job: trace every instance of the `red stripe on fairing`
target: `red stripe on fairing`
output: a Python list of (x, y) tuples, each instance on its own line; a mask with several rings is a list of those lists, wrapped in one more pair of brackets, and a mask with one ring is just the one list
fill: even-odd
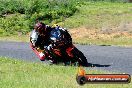
[(30, 43), (30, 46), (31, 48), (34, 52), (39, 58), (39, 59), (43, 61), (44, 59), (45, 61), (45, 56), (42, 56), (42, 58), (39, 54), (41, 53), (39, 52), (34, 48), (32, 47), (32, 43)]

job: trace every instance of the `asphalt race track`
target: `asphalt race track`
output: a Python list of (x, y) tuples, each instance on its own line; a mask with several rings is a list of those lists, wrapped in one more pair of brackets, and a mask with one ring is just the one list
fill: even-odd
[[(106, 70), (114, 72), (125, 73), (132, 74), (132, 48), (119, 47), (115, 46), (97, 46), (91, 45), (93, 46), (85, 45), (76, 45), (78, 49), (82, 51), (87, 58), (88, 61), (90, 66), (94, 66), (93, 68)], [(30, 48), (29, 45), (29, 43), (15, 42), (1, 42), (0, 40), (0, 56), (12, 57), (13, 58), (29, 61), (36, 62), (41, 61), (38, 58), (33, 52)]]

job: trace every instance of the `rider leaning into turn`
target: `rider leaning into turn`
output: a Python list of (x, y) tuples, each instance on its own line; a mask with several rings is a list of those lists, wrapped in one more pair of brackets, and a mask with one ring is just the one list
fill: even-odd
[[(47, 49), (45, 50), (49, 50), (53, 47), (52, 42), (57, 45), (56, 41), (57, 42), (58, 41), (59, 37), (61, 36), (63, 40), (59, 40), (60, 41), (62, 42), (60, 43), (66, 46), (65, 48), (63, 47), (68, 54), (72, 54), (71, 53), (69, 49), (70, 45), (72, 45), (72, 39), (67, 31), (68, 30), (66, 30), (63, 28), (57, 25), (56, 25), (53, 27), (51, 27), (41, 22), (37, 22), (34, 27), (34, 29), (31, 34), (30, 36), (30, 40), (31, 44), (30, 44), (33, 50), (38, 49), (36, 48), (40, 48), (42, 50)], [(41, 61), (45, 60), (46, 54), (41, 52), (39, 55), (39, 57)], [(61, 30), (64, 34), (61, 35), (60, 32)], [(67, 41), (68, 40), (70, 41)]]

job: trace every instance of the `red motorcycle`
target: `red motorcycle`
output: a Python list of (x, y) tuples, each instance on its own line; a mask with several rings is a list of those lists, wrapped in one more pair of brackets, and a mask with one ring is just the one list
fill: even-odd
[(54, 47), (53, 45), (53, 48), (49, 51), (45, 50), (45, 54), (47, 55), (47, 58), (45, 58), (52, 61), (52, 63), (57, 64), (61, 62), (62, 62), (66, 65), (69, 65), (67, 64), (72, 65), (87, 66), (88, 64), (87, 60), (83, 53), (80, 51), (72, 44), (73, 45), (71, 45), (67, 47), (63, 46), (62, 44), (61, 47), (57, 46)]
[(53, 30), (52, 30), (49, 41), (52, 43), (50, 43), (52, 46), (50, 50), (47, 50), (47, 48), (44, 48), (44, 50), (42, 50), (38, 48), (36, 49), (35, 47), (35, 49), (32, 47), (33, 50), (37, 55), (40, 59), (41, 60), (49, 60), (54, 64), (59, 64), (57, 63), (62, 62), (66, 65), (69, 64), (73, 64), (78, 63), (78, 65), (85, 66), (89, 65), (88, 64), (87, 60), (83, 53), (76, 48), (72, 43), (72, 39), (68, 32), (66, 30), (64, 31), (60, 29), (58, 28), (60, 27), (56, 28)]

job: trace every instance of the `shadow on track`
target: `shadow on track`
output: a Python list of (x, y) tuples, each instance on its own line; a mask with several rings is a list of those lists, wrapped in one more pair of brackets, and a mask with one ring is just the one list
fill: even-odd
[(88, 63), (88, 66), (86, 67), (108, 67), (112, 65), (106, 65), (96, 64)]

